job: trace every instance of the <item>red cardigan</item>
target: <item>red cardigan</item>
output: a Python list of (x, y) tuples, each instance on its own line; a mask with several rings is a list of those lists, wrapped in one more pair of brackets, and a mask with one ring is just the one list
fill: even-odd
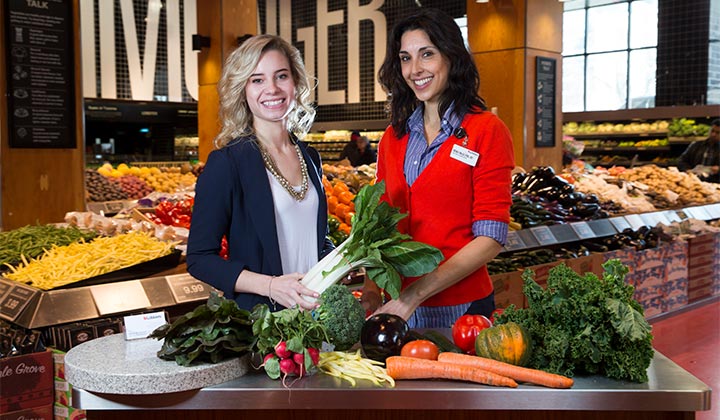
[[(467, 114), (462, 123), (467, 135), (467, 148), (480, 153), (474, 168), (449, 156), (454, 144), (462, 145), (464, 139), (451, 136), (443, 143), (434, 158), (422, 172), (410, 188), (406, 182), (403, 169), (409, 134), (398, 139), (391, 126), (386, 130), (379, 144), (377, 171), (377, 180), (386, 180), (386, 193), (382, 198), (409, 215), (399, 223), (399, 230), (412, 236), (413, 240), (433, 245), (442, 251), (446, 261), (465, 245), (474, 239), (471, 226), (474, 221), (487, 220), (509, 223), (509, 211), (511, 204), (511, 172), (514, 166), (514, 158), (512, 141), (509, 131), (499, 118), (487, 111), (477, 114)], [(421, 306), (445, 306), (462, 304), (486, 297), (492, 292), (493, 287), (485, 265), (466, 278), (426, 300)], [(418, 278), (404, 278), (404, 288)]]

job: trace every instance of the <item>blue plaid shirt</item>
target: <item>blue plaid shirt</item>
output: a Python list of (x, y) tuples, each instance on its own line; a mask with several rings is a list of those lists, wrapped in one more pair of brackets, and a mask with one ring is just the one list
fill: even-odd
[[(424, 105), (420, 104), (407, 121), (409, 136), (404, 165), (404, 172), (407, 184), (411, 186), (436, 155), (440, 147), (461, 125), (464, 116), (455, 114), (453, 104), (448, 109), (442, 117), (440, 131), (430, 145), (428, 146), (424, 131), (424, 122), (423, 117)], [(489, 220), (473, 221), (472, 229), (474, 236), (484, 236), (492, 238), (500, 244), (504, 245), (507, 237), (508, 227), (506, 223)]]

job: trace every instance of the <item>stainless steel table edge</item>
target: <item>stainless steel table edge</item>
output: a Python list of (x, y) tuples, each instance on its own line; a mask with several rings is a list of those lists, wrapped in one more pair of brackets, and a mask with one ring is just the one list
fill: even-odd
[(611, 380), (600, 376), (576, 377), (574, 388), (561, 390), (523, 384), (514, 389), (494, 387), (469, 383), (437, 380), (398, 381), (395, 388), (376, 387), (368, 381), (360, 381), (356, 387), (329, 376), (318, 374), (295, 381), (288, 389), (279, 380), (273, 381), (260, 372), (248, 374), (238, 379), (214, 386), (195, 390), (164, 394), (136, 395), (102, 394), (73, 388), (73, 406), (86, 410), (211, 410), (358, 409), (510, 410), (635, 411), (680, 411), (687, 412), (710, 410), (711, 389), (707, 385), (657, 351), (648, 371), (649, 381), (643, 384)]

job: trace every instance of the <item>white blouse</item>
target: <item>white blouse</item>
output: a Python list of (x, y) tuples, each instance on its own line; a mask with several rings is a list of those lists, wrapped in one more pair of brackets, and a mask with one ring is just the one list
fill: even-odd
[[(318, 262), (317, 223), (317, 215), (319, 204), (319, 199), (312, 181), (308, 180), (308, 189), (302, 201), (297, 201), (285, 190), (270, 172), (266, 169), (272, 192), (280, 253), (282, 263), (283, 273), (288, 274), (296, 272), (304, 274)], [(295, 190), (300, 191), (300, 186), (294, 186)]]

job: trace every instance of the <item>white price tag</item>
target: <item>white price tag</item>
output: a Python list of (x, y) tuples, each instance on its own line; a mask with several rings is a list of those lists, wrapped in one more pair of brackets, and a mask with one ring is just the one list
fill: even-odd
[(166, 317), (164, 312), (160, 311), (161, 312), (156, 312), (137, 315), (127, 316), (124, 317), (125, 331), (125, 339), (129, 340), (145, 338), (156, 329), (166, 323)]

